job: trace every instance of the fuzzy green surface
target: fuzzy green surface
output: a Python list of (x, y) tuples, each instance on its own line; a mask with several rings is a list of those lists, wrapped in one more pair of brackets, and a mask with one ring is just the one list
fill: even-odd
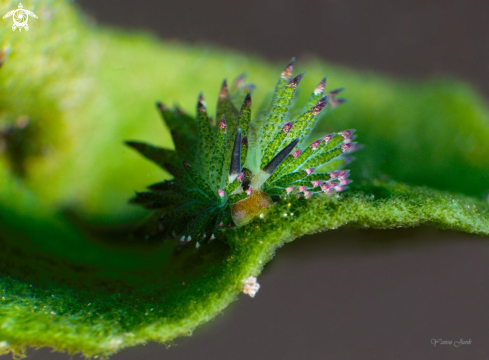
[[(9, 273), (1, 279), (0, 302), (1, 335), (13, 350), (25, 346), (49, 346), (70, 352), (83, 351), (85, 355), (108, 354), (121, 348), (152, 340), (165, 342), (182, 335), (187, 335), (199, 324), (212, 318), (236, 298), (242, 288), (242, 280), (251, 275), (258, 275), (263, 267), (273, 256), (277, 247), (302, 235), (335, 228), (347, 224), (363, 227), (386, 228), (418, 225), (422, 223), (474, 233), (489, 235), (489, 209), (486, 203), (423, 188), (410, 188), (403, 185), (377, 183), (332, 199), (320, 195), (309, 201), (296, 199), (276, 205), (265, 217), (238, 231), (228, 231), (229, 247), (216, 241), (195, 252), (190, 246), (176, 258), (173, 252), (173, 244), (169, 243), (131, 250), (101, 246), (90, 242), (90, 237), (83, 240), (73, 227), (54, 221), (49, 224), (40, 216), (30, 219), (30, 231), (22, 230), (26, 218), (13, 215), (8, 220), (12, 228), (7, 231), (17, 234), (15, 243), (3, 242), (1, 254), (2, 273)], [(71, 256), (49, 256), (31, 247), (27, 250), (28, 241), (47, 235), (63, 251), (74, 251), (77, 245), (62, 243), (65, 239), (80, 243), (76, 253), (78, 260), (66, 260)]]
[[(0, 21), (0, 47), (9, 51), (0, 73), (0, 126), (11, 123), (25, 114), (39, 130), (24, 140), (40, 142), (44, 151), (25, 156), (26, 175), (21, 177), (11, 171), (10, 157), (0, 154), (0, 351), (21, 353), (25, 346), (48, 346), (73, 353), (79, 351), (89, 356), (113, 353), (121, 348), (153, 340), (166, 342), (183, 335), (216, 316), (239, 295), (244, 277), (258, 274), (277, 248), (303, 234), (332, 229), (347, 224), (363, 227), (386, 228), (426, 224), (489, 236), (489, 207), (486, 198), (489, 187), (489, 110), (477, 94), (460, 82), (439, 79), (425, 83), (395, 82), (374, 74), (361, 74), (317, 61), (297, 64), (296, 73), (306, 70), (297, 102), (304, 102), (323, 76), (328, 75), (327, 91), (344, 85), (349, 103), (338, 108), (317, 128), (315, 133), (355, 128), (364, 147), (350, 167), (356, 185), (340, 197), (280, 202), (264, 218), (236, 231), (228, 231), (229, 244), (214, 242), (195, 251), (189, 247), (175, 257), (173, 242), (134, 243), (127, 239), (127, 229), (108, 227), (141, 218), (143, 211), (126, 203), (134, 191), (168, 176), (122, 144), (129, 138), (171, 148), (171, 138), (161, 123), (153, 102), (160, 100), (170, 105), (176, 102), (193, 115), (198, 93), (203, 90), (208, 104), (215, 104), (222, 78), (232, 78), (245, 70), (257, 88), (254, 97), (255, 108), (274, 85), (283, 64), (275, 66), (256, 58), (209, 48), (191, 47), (161, 42), (147, 35), (131, 35), (86, 25), (66, 1), (24, 1), (24, 7), (36, 13), (40, 19), (30, 19), (30, 32), (13, 32), (7, 18)], [(10, 1), (0, 4), (0, 14), (16, 8), (18, 4)], [(391, 178), (410, 186), (387, 180), (380, 182), (374, 178)]]

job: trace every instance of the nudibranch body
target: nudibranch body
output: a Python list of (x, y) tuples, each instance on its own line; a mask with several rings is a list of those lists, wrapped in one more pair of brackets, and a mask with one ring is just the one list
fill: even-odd
[(348, 170), (341, 170), (351, 159), (344, 154), (355, 149), (353, 130), (347, 130), (325, 136), (304, 147), (314, 126), (324, 113), (325, 108), (332, 109), (345, 101), (335, 97), (342, 89), (324, 93), (326, 82), (325, 77), (314, 90), (305, 106), (297, 111), (299, 115), (291, 122), (292, 102), (303, 73), (292, 79), (293, 59), (282, 72), (267, 111), (260, 112), (252, 121), (251, 114), (251, 93), (253, 86), (245, 83), (243, 76), (238, 77), (230, 91), (225, 80), (219, 94), (215, 124), (208, 115), (203, 95), (198, 96), (197, 115), (194, 119), (177, 108), (172, 110), (159, 103), (158, 107), (166, 124), (170, 128), (175, 148), (172, 150), (132, 141), (126, 143), (171, 174), (173, 179), (150, 185), (147, 191), (137, 193), (131, 201), (156, 212), (151, 222), (154, 226), (153, 234), (161, 232), (178, 236), (183, 244), (196, 240), (199, 247), (201, 241), (215, 239), (219, 229), (246, 225), (276, 201), (292, 196), (308, 198), (316, 194), (331, 194), (345, 190), (350, 182)]

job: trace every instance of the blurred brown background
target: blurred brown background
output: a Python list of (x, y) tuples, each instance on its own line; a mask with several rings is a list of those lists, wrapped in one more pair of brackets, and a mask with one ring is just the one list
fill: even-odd
[[(489, 245), (484, 238), (423, 227), (414, 229), (375, 231), (345, 229), (306, 237), (284, 247), (259, 278), (262, 288), (254, 299), (243, 296), (214, 321), (197, 330), (192, 338), (179, 339), (168, 350), (162, 345), (152, 344), (125, 350), (111, 358), (115, 360), (154, 359), (391, 359), (407, 360), (416, 359), (489, 359)], [(346, 0), (282, 1), (262, 0), (236, 1), (178, 1), (81, 0), (75, 1), (95, 22), (131, 29), (149, 30), (162, 38), (195, 43), (214, 44), (284, 62), (294, 56), (300, 58), (310, 54), (357, 69), (384, 72), (400, 78), (423, 78), (428, 76), (449, 74), (469, 81), (487, 96), (489, 92), (489, 3), (482, 1), (399, 1), (395, 0), (357, 1)], [(44, 350), (30, 352), (28, 359), (68, 360), (68, 356)], [(473, 340), (470, 346), (431, 345), (431, 339), (458, 340)]]
[(364, 1), (342, 0), (261, 0), (234, 1), (212, 0), (199, 1), (183, 0), (176, 1), (160, 0), (75, 0), (78, 5), (98, 22), (128, 29), (145, 29), (157, 34), (162, 38), (191, 42), (216, 44), (244, 52), (251, 52), (273, 60), (287, 61), (293, 56), (313, 54), (334, 62), (359, 69), (375, 70), (406, 78), (429, 76), (435, 74), (451, 74), (468, 80), (489, 95), (489, 2), (477, 0), (382, 0)]

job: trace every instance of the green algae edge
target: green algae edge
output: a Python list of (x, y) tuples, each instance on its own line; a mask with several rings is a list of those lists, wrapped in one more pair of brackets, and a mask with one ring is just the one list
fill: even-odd
[[(109, 355), (125, 347), (152, 341), (169, 343), (177, 337), (190, 335), (194, 328), (212, 319), (240, 294), (244, 279), (251, 275), (258, 276), (266, 263), (274, 256), (276, 249), (300, 236), (337, 228), (344, 225), (367, 228), (392, 228), (429, 224), (442, 229), (452, 229), (489, 236), (489, 206), (483, 202), (428, 189), (393, 183), (374, 183), (333, 198), (322, 196), (306, 201), (292, 197), (289, 202), (277, 203), (264, 217), (238, 230), (231, 230), (227, 233), (229, 246), (224, 249), (221, 244), (207, 245), (208, 250), (188, 252), (186, 260), (199, 261), (206, 259), (209, 263), (198, 265), (198, 275), (182, 277), (163, 286), (149, 281), (142, 287), (132, 269), (121, 270), (115, 277), (100, 266), (91, 267), (39, 255), (35, 257), (23, 256), (19, 263), (25, 271), (30, 268), (61, 272), (68, 276), (58, 276), (58, 280), (38, 286), (31, 284), (37, 282), (32, 277), (30, 283), (2, 276), (0, 288), (0, 342), (4, 353), (10, 350), (21, 355), (25, 346), (41, 347), (46, 346), (71, 353), (82, 352), (85, 356)], [(75, 230), (66, 225), (58, 224), (52, 226), (50, 236), (56, 236), (56, 231), (63, 231), (62, 236), (70, 236), (70, 232)], [(75, 277), (79, 294), (69, 286), (69, 276)], [(172, 253), (159, 248), (159, 256), (173, 257)], [(118, 250), (106, 249), (107, 254), (117, 255)], [(156, 276), (147, 269), (145, 276)], [(123, 280), (124, 275), (132, 276), (132, 280)], [(13, 251), (6, 262), (12, 263)], [(77, 271), (87, 272), (82, 277)], [(39, 227), (48, 227), (44, 221)], [(132, 253), (135, 258), (140, 254)]]

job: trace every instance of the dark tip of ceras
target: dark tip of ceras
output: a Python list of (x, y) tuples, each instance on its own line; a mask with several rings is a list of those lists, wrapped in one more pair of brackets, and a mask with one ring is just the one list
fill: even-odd
[(294, 140), (277, 154), (262, 170), (271, 175), (276, 169), (283, 161), (292, 151), (298, 143), (300, 139), (301, 138), (298, 138)]
[(244, 136), (242, 140), (242, 146), (248, 146), (248, 141), (247, 136)]
[(345, 130), (337, 133), (339, 134), (345, 139), (352, 137), (350, 136), (357, 130), (352, 129), (346, 130)]
[(302, 152), (302, 150), (297, 150), (295, 151), (291, 154), (294, 158), (297, 158)]
[(350, 143), (354, 145), (349, 149), (348, 148), (348, 153), (352, 153), (363, 149), (364, 147), (364, 146), (355, 142), (352, 142)]
[(295, 88), (298, 86), (301, 80), (305, 74), (306, 73), (301, 73), (290, 81), (287, 85), (287, 86), (291, 86)]
[(219, 94), (219, 100), (223, 100), (229, 96), (229, 92), (228, 88), (227, 81), (225, 78), (224, 80), (221, 87)]
[(334, 134), (330, 134), (326, 135), (324, 138), (323, 136), (323, 140), (324, 140), (326, 144), (328, 144), (330, 140), (334, 137)]
[(230, 166), (229, 175), (230, 176), (238, 175), (241, 171), (241, 153), (242, 135), (242, 131), (243, 130), (239, 129), (238, 130), (235, 137), (231, 158), (231, 162)]
[(245, 99), (244, 100), (243, 105), (246, 107), (251, 107), (251, 94), (248, 92), (246, 95)]
[(356, 135), (352, 135), (352, 136), (345, 138), (344, 137), (343, 143), (347, 143), (352, 142), (358, 137)]
[(206, 108), (204, 104), (204, 103), (199, 100), (197, 105), (197, 109), (198, 113), (204, 113), (206, 112)]
[(321, 190), (324, 192), (329, 193), (330, 191), (335, 185), (334, 183), (328, 183), (320, 185)]
[(328, 174), (330, 178), (329, 179), (329, 180), (333, 180), (337, 178), (341, 175), (341, 171), (333, 171), (335, 172), (331, 172)]
[(348, 151), (349, 149), (350, 151), (354, 149), (351, 149), (358, 143), (352, 142), (353, 143), (349, 143), (341, 145), (340, 148), (341, 149), (343, 153)]
[(319, 100), (319, 101), (311, 110), (313, 114), (314, 115), (318, 115), (324, 108), (327, 104), (328, 103), (328, 99), (325, 97), (324, 97)]
[(282, 131), (286, 133), (290, 133), (289, 132), (291, 129), (294, 123), (292, 121), (283, 126)]
[(246, 77), (246, 73), (242, 73), (237, 77), (233, 83), (232, 88), (234, 89), (238, 89), (246, 85), (245, 82)]
[(281, 74), (281, 78), (289, 80), (291, 78), (293, 71), (293, 67), (295, 62), (295, 58), (292, 58), (288, 65), (285, 68), (282, 72)]
[(161, 102), (157, 102), (156, 105), (159, 110), (162, 111), (168, 110), (168, 108)]
[(199, 113), (207, 112), (206, 111), (206, 103), (205, 101), (202, 93), (200, 93), (198, 99), (197, 109)]
[(226, 121), (225, 120), (225, 116), (223, 115), (220, 121), (219, 130), (223, 130), (226, 131), (227, 129)]
[(338, 99), (334, 98), (329, 101), (330, 106), (331, 106), (333, 109), (346, 102), (348, 100), (341, 98)]
[(317, 95), (318, 95), (323, 93), (326, 86), (326, 83), (327, 79), (325, 76), (317, 86), (314, 91), (314, 94)]
[(348, 178), (350, 174), (350, 170), (342, 170), (340, 171), (339, 172), (338, 177), (344, 179)]
[(327, 97), (331, 99), (335, 97), (336, 95), (345, 90), (345, 88), (341, 88), (333, 90), (329, 92), (328, 91)]
[(325, 141), (322, 139), (320, 139), (316, 141), (311, 144), (310, 147), (315, 150), (318, 148), (322, 141)]

